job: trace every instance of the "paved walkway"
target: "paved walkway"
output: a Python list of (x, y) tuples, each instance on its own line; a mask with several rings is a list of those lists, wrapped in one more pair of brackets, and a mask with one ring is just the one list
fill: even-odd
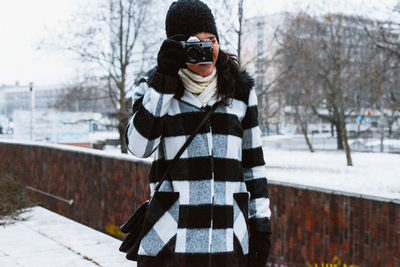
[(23, 221), (18, 221), (12, 224), (4, 226), (0, 226), (0, 267), (7, 267), (24, 266), (35, 267), (92, 267), (96, 266), (111, 267), (124, 267), (126, 266), (135, 267), (136, 263), (126, 260), (124, 254), (118, 251), (121, 241), (50, 211), (40, 207), (34, 207), (29, 211), (20, 216), (27, 219)]

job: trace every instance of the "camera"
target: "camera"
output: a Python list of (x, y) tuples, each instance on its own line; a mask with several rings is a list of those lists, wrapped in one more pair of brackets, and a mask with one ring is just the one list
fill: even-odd
[(190, 37), (186, 42), (184, 41), (181, 42), (182, 46), (186, 53), (187, 58), (186, 61), (187, 64), (212, 64), (213, 62), (213, 46), (212, 41), (208, 39), (202, 42), (196, 37)]

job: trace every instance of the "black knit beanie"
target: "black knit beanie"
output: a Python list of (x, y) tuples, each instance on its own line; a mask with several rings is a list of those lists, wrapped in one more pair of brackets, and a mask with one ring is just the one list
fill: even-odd
[(178, 0), (170, 5), (166, 18), (166, 33), (168, 38), (176, 34), (183, 34), (188, 37), (196, 34), (200, 32), (206, 32), (214, 34), (219, 42), (218, 35), (214, 18), (212, 13), (209, 7), (204, 3), (198, 0)]

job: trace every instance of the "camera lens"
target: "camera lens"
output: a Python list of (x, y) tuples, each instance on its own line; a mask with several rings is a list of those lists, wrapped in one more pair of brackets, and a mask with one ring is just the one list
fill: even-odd
[(203, 55), (204, 53), (201, 47), (197, 45), (189, 45), (187, 49), (187, 55), (190, 61), (201, 61), (203, 59)]

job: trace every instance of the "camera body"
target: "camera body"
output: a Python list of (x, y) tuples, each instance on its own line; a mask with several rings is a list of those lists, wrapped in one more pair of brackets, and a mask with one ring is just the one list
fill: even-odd
[(181, 41), (182, 46), (185, 51), (187, 57), (186, 62), (188, 64), (212, 64), (213, 62), (213, 46), (212, 41), (208, 39), (202, 42), (196, 37), (191, 37), (185, 42), (186, 41)]

